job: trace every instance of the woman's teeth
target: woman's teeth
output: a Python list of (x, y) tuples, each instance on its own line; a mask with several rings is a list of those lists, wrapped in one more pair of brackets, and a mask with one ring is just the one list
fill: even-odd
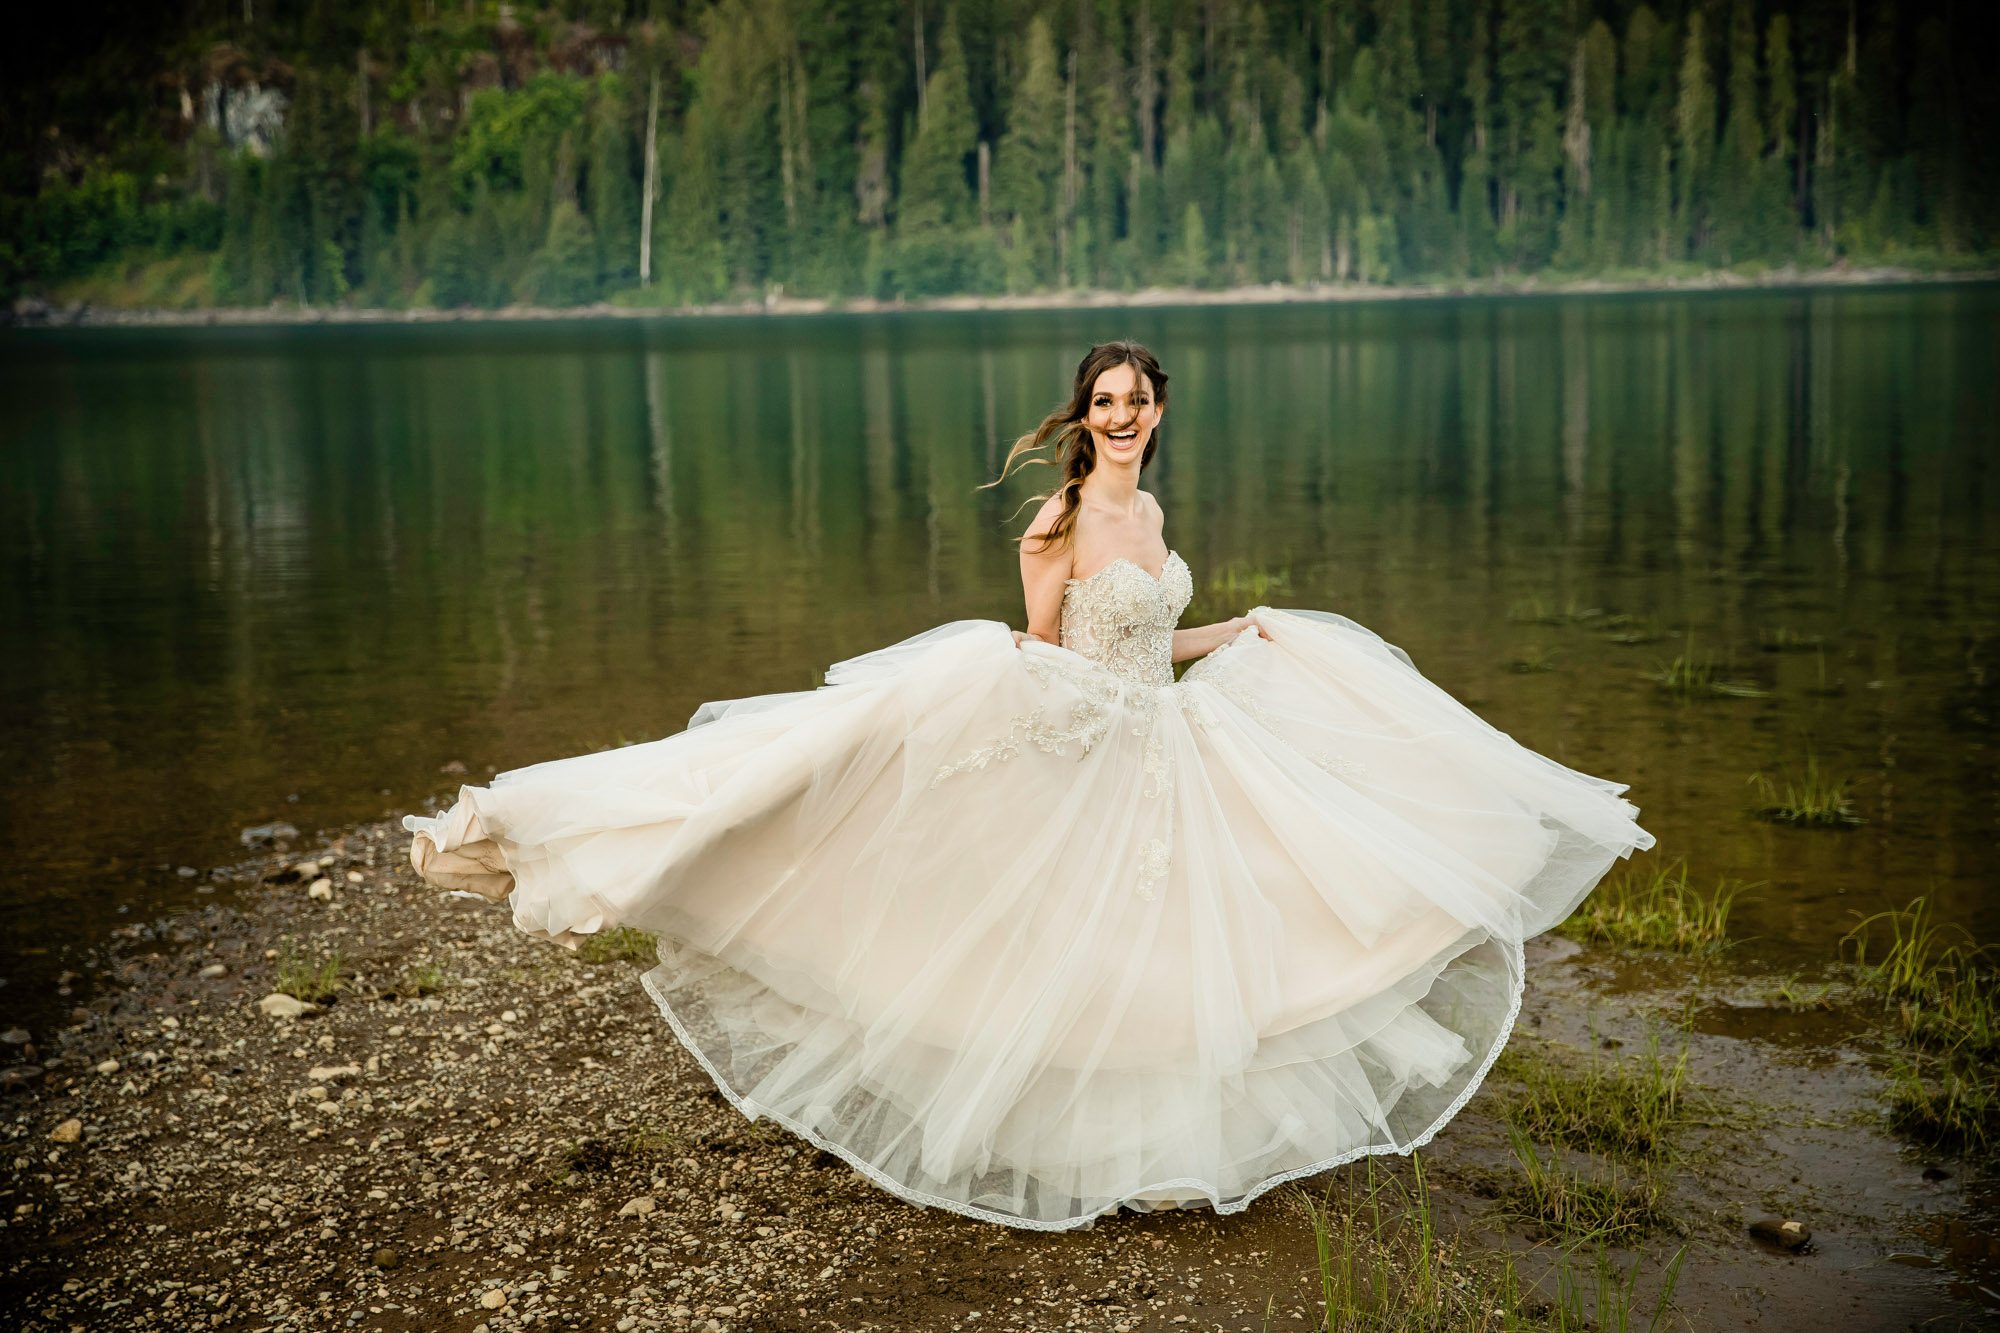
[(1136, 430), (1132, 431), (1120, 432), (1110, 432), (1110, 438), (1117, 440), (1128, 440), (1136, 438)]

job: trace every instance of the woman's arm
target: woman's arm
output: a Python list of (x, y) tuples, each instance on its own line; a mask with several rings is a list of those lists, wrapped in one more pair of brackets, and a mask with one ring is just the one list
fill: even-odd
[(1065, 542), (1060, 547), (1041, 549), (1038, 538), (1062, 512), (1060, 497), (1051, 497), (1041, 508), (1028, 528), (1020, 547), (1020, 562), (1027, 618), (1027, 631), (1014, 631), (1016, 646), (1026, 637), (1059, 645), (1061, 608), (1066, 582), (1073, 569), (1072, 542)]
[(1237, 617), (1230, 620), (1199, 627), (1175, 630), (1172, 639), (1172, 660), (1177, 662), (1205, 655), (1233, 639), (1245, 629), (1255, 627), (1260, 637), (1267, 639), (1270, 637), (1261, 626), (1247, 617)]

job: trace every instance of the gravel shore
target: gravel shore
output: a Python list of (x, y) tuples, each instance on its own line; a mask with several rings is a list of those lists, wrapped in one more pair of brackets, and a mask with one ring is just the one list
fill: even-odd
[[(407, 867), (407, 834), (385, 821), (236, 866), (233, 897), (125, 930), (75, 984), (92, 997), (52, 1032), (0, 1032), (0, 1118), (8, 1142), (0, 1190), (0, 1327), (43, 1333), (112, 1329), (508, 1331), (536, 1327), (717, 1333), (1021, 1330), (1025, 1333), (1305, 1333), (1322, 1328), (1321, 1277), (1304, 1192), (1280, 1187), (1240, 1214), (1120, 1212), (1079, 1233), (1030, 1233), (907, 1205), (791, 1133), (737, 1113), (672, 1034), (638, 982), (650, 958), (642, 938), (616, 935), (576, 954), (518, 933), (505, 911), (425, 887)], [(1640, 1047), (1665, 1015), (1710, 1014), (1682, 1030), (1696, 1083), (1719, 1100), (1672, 1160), (1672, 1226), (1643, 1240), (1641, 1296), (1684, 1241), (1676, 1328), (1991, 1326), (1989, 1231), (1977, 1220), (1992, 1176), (1979, 1165), (1914, 1152), (1881, 1131), (1882, 1078), (1853, 1046), (1870, 1040), (1857, 1012), (1795, 1013), (1760, 996), (1769, 985), (1547, 937), (1533, 943), (1520, 1039), (1582, 1052)], [(1460, 1286), (1504, 1244), (1543, 1290), (1465, 1327), (1544, 1327), (1558, 1245), (1497, 1215), (1494, 1200), (1514, 1175), (1503, 1115), (1517, 1091), (1498, 1075), (1423, 1155), (1439, 1233), (1486, 1230), (1484, 1258), (1440, 1242), (1428, 1264)], [(1759, 1217), (1806, 1218), (1813, 1246), (1799, 1253), (1755, 1239)], [(1362, 1164), (1300, 1185), (1354, 1199), (1372, 1169)], [(313, 1006), (281, 993), (338, 980)]]
[[(50, 1039), (13, 1031), (31, 1064), (13, 1066), (0, 1254), (10, 1328), (461, 1329), (536, 1327), (679, 1330), (1260, 1328), (1296, 1328), (1303, 1316), (1312, 1242), (1296, 1203), (1275, 1192), (1244, 1215), (1121, 1214), (1079, 1234), (1026, 1233), (906, 1205), (785, 1130), (744, 1120), (679, 1044), (638, 984), (637, 956), (577, 955), (519, 934), (504, 911), (422, 887), (406, 865), (407, 834), (386, 822), (246, 868), (237, 900), (122, 932), (116, 986)], [(273, 999), (280, 970), (337, 954), (341, 988), (321, 1006)]]

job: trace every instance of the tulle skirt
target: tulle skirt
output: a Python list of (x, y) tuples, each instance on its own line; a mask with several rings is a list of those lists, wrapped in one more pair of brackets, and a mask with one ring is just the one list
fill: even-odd
[(1017, 1227), (1068, 1230), (1116, 1207), (1202, 1202), (1233, 1213), (1276, 1184), (1372, 1153), (1407, 1152), (1427, 1142), (1471, 1096), (1508, 1037), (1523, 991), (1523, 941), (1565, 917), (1617, 859), (1653, 844), (1618, 784), (1580, 774), (1515, 743), (1424, 678), (1402, 652), (1340, 615), (1258, 608), (1257, 624), (1165, 686), (1133, 685), (1060, 646), (1014, 643), (998, 622), (958, 621), (830, 669), (821, 689), (705, 704), (678, 736), (505, 772), (434, 818), (408, 818), (414, 864), (433, 883), (508, 900), (521, 929), (566, 943), (621, 924), (657, 934), (660, 961), (643, 979), (666, 1021), (737, 1108), (787, 1126), (905, 1199)]

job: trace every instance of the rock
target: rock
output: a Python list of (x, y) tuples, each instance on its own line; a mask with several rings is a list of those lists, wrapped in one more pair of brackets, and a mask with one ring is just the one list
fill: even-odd
[(120, 1071), (121, 1065), (116, 1059), (105, 1059), (94, 1066), (95, 1072), (104, 1075), (111, 1075)]
[(321, 877), (313, 882), (308, 889), (308, 897), (313, 900), (320, 901), (330, 901), (333, 896), (333, 884), (329, 878)]
[(346, 874), (346, 881), (352, 884), (360, 884), (364, 882), (364, 876), (361, 872), (349, 870)]
[(316, 860), (304, 860), (294, 864), (291, 868), (291, 873), (301, 879), (312, 880), (318, 876), (321, 868), (321, 863)]
[(441, 766), (439, 772), (446, 775), (465, 775), (468, 771), (467, 767), (462, 761), (452, 760)]
[(360, 1066), (355, 1064), (347, 1064), (336, 1066), (314, 1066), (308, 1072), (308, 1078), (316, 1082), (324, 1082), (357, 1076), (362, 1072)]
[(392, 1247), (382, 1247), (375, 1250), (372, 1257), (375, 1267), (386, 1270), (392, 1270), (397, 1268), (401, 1265), (402, 1257), (399, 1251)]
[(10, 1093), (27, 1090), (43, 1076), (44, 1072), (42, 1066), (30, 1064), (0, 1070), (0, 1094)]
[(312, 1007), (292, 996), (278, 991), (264, 997), (257, 1002), (257, 1008), (266, 1015), (279, 1018), (296, 1018), (307, 1012)]
[(246, 827), (241, 830), (239, 836), (244, 846), (251, 848), (269, 847), (280, 841), (295, 839), (300, 835), (297, 828), (286, 822), (279, 821), (256, 826)]
[(227, 972), (227, 966), (221, 963), (214, 963), (203, 967), (198, 971), (198, 976), (205, 979), (213, 979), (223, 977)]
[(31, 1041), (31, 1034), (27, 1029), (15, 1028), (0, 1032), (0, 1044), (14, 1046), (25, 1045)]
[(339, 1113), (342, 1104), (332, 1100), (326, 1100), (318, 1103), (315, 1108), (318, 1112), (330, 1115)]
[(486, 1291), (481, 1297), (479, 1303), (482, 1308), (493, 1310), (501, 1309), (507, 1304), (508, 1298), (505, 1292), (499, 1288), (493, 1288)]
[(182, 866), (177, 868), (176, 873), (178, 877), (185, 878), (196, 878), (200, 873), (196, 868), (187, 866)]
[(80, 1119), (72, 1118), (62, 1122), (49, 1133), (48, 1137), (50, 1141), (63, 1144), (79, 1142), (82, 1134), (82, 1123)]
[(1810, 1242), (1812, 1234), (1809, 1228), (1796, 1220), (1769, 1218), (1752, 1222), (1749, 1227), (1750, 1234), (1757, 1239), (1793, 1251), (1800, 1250)]
[(733, 1318), (737, 1313), (737, 1307), (726, 1305), (712, 1307), (711, 1315), (722, 1318)]
[(653, 1213), (656, 1208), (656, 1199), (652, 1196), (638, 1196), (626, 1202), (618, 1213), (618, 1217), (643, 1216)]

